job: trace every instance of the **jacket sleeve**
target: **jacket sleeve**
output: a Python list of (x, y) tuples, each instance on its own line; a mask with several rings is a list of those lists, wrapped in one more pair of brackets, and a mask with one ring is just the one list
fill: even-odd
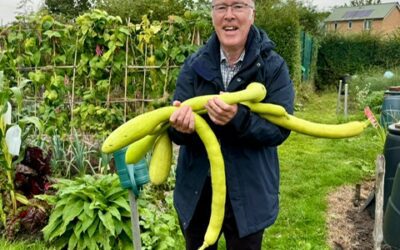
[[(274, 124), (260, 117), (259, 115), (252, 112), (245, 105), (239, 105), (237, 114), (231, 121), (229, 124), (230, 136), (234, 134), (237, 140), (249, 143), (266, 145), (267, 146), (276, 146), (281, 144), (289, 135), (290, 131)], [(266, 85), (267, 91), (267, 95), (263, 102), (271, 103), (280, 105), (284, 107), (288, 113), (293, 114), (294, 98), (294, 90), (292, 82), (290, 78), (287, 66), (283, 59), (273, 51), (273, 55), (268, 57), (265, 63), (267, 65), (276, 65), (274, 66), (268, 66), (266, 70), (264, 82)]]
[[(193, 97), (194, 97), (194, 86), (193, 86), (195, 74), (192, 71), (190, 64), (191, 56), (185, 62), (182, 68), (178, 77), (175, 91), (173, 101), (177, 100), (182, 102)], [(199, 139), (196, 133), (188, 134), (182, 133), (171, 127), (170, 126), (168, 133), (172, 141), (178, 145), (183, 145), (193, 143)]]

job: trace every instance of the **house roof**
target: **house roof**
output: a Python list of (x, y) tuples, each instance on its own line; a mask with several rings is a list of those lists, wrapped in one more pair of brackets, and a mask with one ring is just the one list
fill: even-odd
[(396, 2), (392, 2), (390, 3), (385, 3), (372, 5), (368, 5), (352, 7), (341, 7), (334, 9), (332, 13), (325, 19), (325, 22), (340, 21), (358, 20), (373, 19), (384, 19), (392, 10), (396, 8), (400, 11), (400, 5)]

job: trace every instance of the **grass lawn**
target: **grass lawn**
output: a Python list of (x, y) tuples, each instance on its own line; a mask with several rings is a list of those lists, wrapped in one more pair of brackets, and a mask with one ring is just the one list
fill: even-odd
[(41, 242), (24, 242), (26, 241), (12, 242), (7, 241), (4, 239), (0, 239), (0, 249), (5, 250), (28, 250), (26, 249), (33, 250), (45, 250), (43, 249), (54, 250), (45, 245), (45, 243)]
[[(326, 226), (327, 194), (342, 185), (360, 183), (365, 178), (374, 174), (375, 168), (375, 157), (384, 149), (376, 141), (375, 131), (370, 127), (361, 135), (353, 138), (343, 139), (322, 139), (303, 135), (293, 132), (287, 141), (279, 148), (281, 167), (280, 200), (280, 213), (275, 224), (267, 230), (264, 239), (263, 249), (329, 249), (326, 240), (327, 233)], [(344, 118), (336, 116), (336, 93), (326, 93), (321, 95), (313, 95), (311, 100), (302, 111), (296, 111), (295, 116), (311, 121), (329, 123), (336, 123)], [(355, 119), (360, 120), (364, 119), (361, 111), (356, 111), (354, 115), (349, 117), (349, 120)]]
[[(375, 168), (374, 161), (378, 153), (383, 151), (382, 146), (378, 145), (374, 130), (370, 126), (362, 135), (353, 138), (336, 140), (315, 138), (299, 134), (293, 132), (289, 138), (279, 149), (281, 164), (280, 212), (276, 223), (266, 231), (264, 239), (263, 249), (329, 249), (326, 240), (327, 233), (326, 224), (327, 194), (342, 185), (360, 183), (364, 178), (372, 176)], [(325, 93), (320, 95), (313, 94), (309, 102), (301, 110), (296, 112), (295, 115), (310, 121), (329, 123), (337, 123), (344, 118), (336, 116), (336, 93)], [(4, 240), (0, 240), (0, 249), (10, 249), (14, 250), (25, 249), (50, 249), (42, 243), (30, 243), (20, 242), (12, 244)], [(362, 111), (357, 111), (349, 118), (360, 120), (364, 119)], [(220, 249), (224, 249), (225, 241), (220, 240)]]

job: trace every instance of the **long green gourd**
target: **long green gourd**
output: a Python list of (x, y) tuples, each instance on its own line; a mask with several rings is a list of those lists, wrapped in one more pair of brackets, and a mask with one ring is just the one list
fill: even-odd
[(252, 82), (243, 90), (238, 91), (234, 92), (225, 92), (221, 94), (217, 95), (206, 95), (194, 97), (182, 102), (182, 106), (190, 106), (194, 112), (205, 109), (203, 108), (211, 98), (217, 97), (223, 101), (228, 104), (233, 104), (246, 101), (256, 102), (260, 102), (265, 98), (266, 94), (266, 89), (264, 85), (256, 82)]
[(154, 145), (150, 161), (149, 168), (149, 175), (151, 183), (155, 185), (159, 185), (165, 182), (169, 176), (172, 163), (173, 152), (172, 149), (172, 143), (166, 130), (165, 132), (159, 135)]
[[(248, 86), (250, 94), (245, 91), (225, 93), (218, 95), (212, 95), (196, 97), (183, 102), (182, 105), (190, 105), (195, 112), (204, 112), (204, 106), (210, 98), (217, 96), (227, 103), (230, 104), (241, 102), (262, 117), (275, 124), (297, 132), (313, 136), (329, 138), (343, 138), (353, 136), (360, 134), (367, 125), (367, 123), (361, 122), (353, 122), (335, 125), (314, 123), (288, 115), (284, 108), (274, 104), (256, 103), (252, 103), (247, 101), (260, 101), (265, 98), (266, 91), (264, 86), (259, 87), (256, 83), (253, 83)], [(210, 162), (213, 193), (211, 218), (206, 233), (204, 242), (200, 249), (204, 249), (209, 246), (215, 243), (221, 229), (224, 216), (224, 211), (226, 192), (224, 163), (217, 139), (208, 125), (201, 117), (195, 114), (195, 121), (196, 131), (205, 145)], [(165, 107), (138, 116), (121, 126), (109, 136), (103, 145), (102, 150), (107, 153), (113, 152), (129, 144), (138, 140), (146, 140), (151, 141), (150, 139), (142, 138), (148, 135), (153, 136), (158, 133), (160, 128), (163, 123), (167, 122), (170, 116), (177, 108), (175, 107)], [(148, 148), (150, 142), (142, 143), (140, 147), (144, 147)], [(159, 167), (159, 171), (166, 171), (166, 167)], [(165, 181), (165, 173), (161, 179)], [(154, 168), (154, 176), (157, 168)]]
[(151, 150), (158, 136), (158, 134), (152, 134), (144, 137), (136, 141), (129, 145), (127, 150), (125, 154), (125, 162), (128, 164), (134, 164), (138, 163), (141, 159), (143, 159), (147, 152)]
[(249, 107), (252, 112), (260, 114), (265, 114), (277, 116), (284, 116), (288, 115), (288, 114), (285, 109), (285, 108), (279, 105), (270, 103), (263, 103), (245, 102), (241, 102), (241, 104), (242, 104)]
[(204, 249), (215, 243), (219, 235), (222, 225), (224, 217), (225, 207), (226, 191), (225, 168), (224, 161), (218, 140), (206, 121), (199, 115), (195, 114), (195, 129), (201, 140), (204, 144), (210, 164), (210, 168), (212, 189), (212, 196), (210, 221), (205, 234), (203, 244), (198, 250)]
[(102, 146), (102, 151), (105, 153), (112, 153), (123, 148), (147, 135), (152, 134), (155, 129), (161, 124), (168, 120), (171, 115), (178, 107), (169, 106), (168, 107), (164, 107), (148, 112), (144, 113), (133, 118), (127, 122), (123, 124), (115, 130), (107, 137)]
[[(110, 134), (103, 143), (102, 150), (105, 153), (111, 153), (123, 148), (151, 133), (159, 126), (169, 120), (169, 118), (178, 107), (169, 106), (168, 107), (164, 107), (148, 112), (144, 113), (133, 118), (119, 127)], [(258, 102), (264, 99), (266, 94), (266, 90), (263, 84), (254, 82), (249, 84), (246, 89), (236, 92), (227, 92), (220, 95), (212, 95), (195, 97), (187, 100), (180, 105), (190, 105), (194, 111), (203, 109), (207, 102), (212, 98), (217, 96), (227, 103), (231, 104), (243, 101), (253, 101)]]
[(154, 130), (152, 130), (151, 134), (147, 135), (140, 139), (136, 141), (135, 141), (129, 145), (125, 155), (125, 162), (128, 164), (135, 164), (145, 157), (146, 153), (151, 150), (156, 140), (160, 134), (164, 133), (167, 128), (169, 127), (169, 123), (164, 123), (157, 126), (156, 126)]
[(275, 124), (290, 130), (300, 133), (316, 137), (328, 138), (337, 139), (351, 137), (359, 135), (368, 125), (368, 121), (365, 122), (355, 121), (342, 124), (326, 124), (316, 123), (304, 120), (291, 115), (287, 115), (286, 117), (280, 117), (267, 114), (260, 114), (263, 118)]

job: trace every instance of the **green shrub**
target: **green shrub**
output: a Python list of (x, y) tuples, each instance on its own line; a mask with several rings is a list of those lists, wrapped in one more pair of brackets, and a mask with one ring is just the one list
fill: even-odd
[(362, 91), (358, 93), (357, 98), (357, 102), (360, 109), (362, 109), (367, 106), (369, 106), (374, 113), (376, 113), (376, 114), (381, 112), (381, 107), (383, 102), (384, 92), (385, 91), (373, 91), (369, 92), (366, 96), (361, 95)]
[(119, 182), (117, 175), (92, 176), (87, 175), (73, 180), (60, 180), (53, 186), (57, 191), (56, 195), (40, 196), (39, 197), (49, 202), (54, 208), (50, 216), (48, 225), (43, 230), (45, 240), (58, 249), (62, 249), (68, 247), (68, 249), (131, 249), (132, 245), (132, 236), (130, 220), (130, 208), (127, 195), (127, 191), (121, 188)]
[(287, 62), (290, 73), (293, 80), (297, 84), (301, 82), (301, 62), (300, 54), (301, 56), (300, 29), (299, 15), (296, 3), (291, 1), (285, 4), (275, 4), (273, 2), (261, 3), (257, 5), (257, 13), (263, 13), (256, 16), (256, 25), (265, 30), (269, 36), (276, 44), (276, 50), (285, 60)]
[[(117, 175), (98, 175), (92, 176), (86, 175), (73, 180), (61, 180), (53, 186), (57, 191), (55, 195), (37, 196), (54, 205), (48, 224), (43, 230), (45, 240), (57, 249), (67, 248), (72, 249), (131, 249), (133, 244), (130, 218), (131, 212), (128, 200), (128, 192), (120, 187), (120, 183)], [(173, 249), (179, 245), (183, 246), (183, 237), (180, 232), (178, 220), (172, 204), (172, 187), (173, 177), (160, 188), (147, 184), (137, 200), (140, 219), (142, 249)]]
[[(142, 247), (143, 250), (150, 250), (155, 249), (159, 250), (176, 249), (184, 249), (184, 239), (180, 229), (178, 218), (173, 205), (173, 190), (175, 186), (175, 180), (174, 171), (171, 171), (170, 175), (165, 183), (161, 185), (145, 185), (137, 201), (140, 218), (141, 231)], [(178, 155), (176, 151), (175, 156)]]
[(352, 76), (349, 82), (349, 90), (350, 96), (356, 104), (356, 108), (362, 111), (365, 106), (369, 106), (374, 113), (380, 113), (384, 97), (384, 93), (390, 86), (394, 86), (399, 85), (400, 79), (400, 72), (397, 68), (393, 70), (394, 76), (391, 78), (384, 78), (384, 69), (374, 69), (372, 68), (368, 70), (357, 75)]
[(142, 230), (141, 237), (143, 243), (142, 250), (148, 250), (155, 249), (159, 250), (176, 249), (184, 249), (183, 237), (179, 225), (178, 219), (173, 207), (172, 191), (165, 191), (161, 189), (153, 186), (149, 186), (143, 193), (138, 200), (139, 212), (141, 220), (140, 222)]

